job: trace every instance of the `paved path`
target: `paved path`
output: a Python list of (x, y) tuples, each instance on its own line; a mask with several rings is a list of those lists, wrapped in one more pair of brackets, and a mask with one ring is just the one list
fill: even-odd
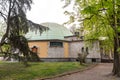
[(120, 80), (120, 78), (118, 79), (117, 77), (117, 79), (114, 77), (113, 77), (110, 75), (112, 70), (112, 64), (110, 63), (100, 63), (100, 64), (93, 68), (92, 69), (77, 73), (76, 73), (69, 75), (64, 76), (55, 78), (53, 79), (45, 79), (48, 80)]

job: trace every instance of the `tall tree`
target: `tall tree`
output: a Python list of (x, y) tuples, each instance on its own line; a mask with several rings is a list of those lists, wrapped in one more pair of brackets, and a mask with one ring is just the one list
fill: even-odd
[(42, 33), (45, 29), (46, 31), (46, 27), (40, 25), (32, 22), (33, 21), (27, 20), (26, 15), (26, 11), (31, 9), (31, 4), (33, 3), (32, 0), (0, 0), (0, 18), (4, 20), (2, 21), (4, 21), (6, 25), (6, 29), (5, 33), (2, 37), (0, 45), (1, 52), (2, 50), (1, 46), (2, 48), (2, 46), (7, 43), (8, 44), (13, 48), (15, 48), (19, 49), (20, 52), (24, 54), (22, 55), (24, 55), (26, 59), (28, 56), (30, 51), (28, 46), (27, 39), (22, 35), (28, 32), (30, 30), (35, 30), (39, 29), (40, 33)]
[[(119, 56), (120, 51), (119, 46), (120, 48), (120, 40), (119, 36), (120, 30), (119, 32), (120, 28), (120, 0), (74, 0), (75, 2), (74, 6), (77, 10), (77, 12), (79, 15), (78, 17), (72, 18), (74, 19), (73, 21), (77, 20), (78, 22), (82, 22), (85, 30), (86, 30), (87, 35), (86, 36), (87, 39), (98, 39), (100, 37), (107, 37), (107, 38), (104, 42), (104, 43), (107, 42), (107, 43), (103, 45), (106, 45), (112, 48), (113, 46), (114, 48), (114, 59), (113, 74), (119, 76), (120, 76), (120, 54)], [(65, 0), (67, 4), (65, 5), (71, 4), (69, 3), (73, 0)]]

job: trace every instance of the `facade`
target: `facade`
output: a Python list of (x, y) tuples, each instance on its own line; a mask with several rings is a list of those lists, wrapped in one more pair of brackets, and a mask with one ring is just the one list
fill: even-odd
[(26, 38), (28, 39), (28, 43), (31, 50), (38, 53), (38, 55), (42, 61), (76, 61), (77, 56), (78, 58), (78, 53), (84, 54), (82, 53), (84, 52), (88, 52), (88, 54), (86, 58), (86, 62), (100, 62), (100, 57), (99, 42), (97, 41), (93, 43), (93, 47), (90, 48), (84, 44), (86, 43), (81, 39), (80, 39), (74, 35), (65, 27), (61, 25), (54, 23), (42, 23), (44, 24), (40, 24), (49, 28), (49, 30), (45, 31), (40, 35), (39, 31), (37, 32), (31, 32), (31, 31), (26, 34)]

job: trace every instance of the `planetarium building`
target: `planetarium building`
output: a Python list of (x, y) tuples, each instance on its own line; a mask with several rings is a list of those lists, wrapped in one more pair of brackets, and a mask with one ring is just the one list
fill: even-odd
[(39, 31), (34, 32), (30, 31), (25, 35), (28, 40), (28, 42), (30, 49), (34, 52), (36, 52), (42, 61), (76, 61), (77, 56), (78, 58), (78, 53), (82, 53), (86, 52), (87, 54), (86, 61), (89, 62), (100, 62), (100, 52), (99, 43), (100, 42), (96, 41), (93, 43), (93, 47), (86, 46), (84, 40), (81, 39), (72, 34), (67, 28), (61, 25), (54, 23), (42, 23), (41, 25), (48, 27), (49, 29), (45, 31), (41, 34), (40, 35)]

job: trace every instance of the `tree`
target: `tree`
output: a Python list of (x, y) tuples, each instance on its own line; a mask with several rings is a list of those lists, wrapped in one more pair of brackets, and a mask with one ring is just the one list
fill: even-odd
[(19, 49), (19, 50), (24, 56), (26, 61), (28, 59), (29, 53), (30, 51), (28, 46), (27, 39), (22, 35), (25, 34), (30, 30), (28, 29), (32, 30), (36, 30), (39, 29), (40, 33), (41, 33), (47, 29), (47, 28), (38, 24), (34, 23), (26, 18), (26, 11), (31, 9), (31, 4), (33, 3), (32, 0), (0, 0), (0, 18), (2, 18), (6, 25), (6, 29), (5, 33), (2, 37), (0, 45), (1, 52), (2, 50), (1, 46), (2, 47), (4, 44), (8, 44), (12, 47), (11, 48), (17, 49), (15, 48)]
[[(98, 39), (100, 37), (106, 37), (108, 38), (104, 41), (102, 41), (103, 45), (106, 45), (109, 49), (112, 48), (113, 48), (114, 52), (114, 57), (113, 74), (119, 76), (120, 76), (120, 54), (119, 56), (120, 50), (119, 51), (120, 45), (120, 37), (119, 39), (120, 33), (120, 0), (75, 0), (75, 4), (74, 5), (78, 11), (77, 14), (78, 12), (80, 16), (76, 17), (78, 18), (73, 18), (75, 22), (76, 19), (78, 22), (82, 22), (82, 27), (83, 25), (86, 32), (85, 39)], [(67, 3), (67, 5), (71, 3), (70, 2), (73, 0), (65, 0)], [(105, 43), (106, 42), (108, 43)]]

